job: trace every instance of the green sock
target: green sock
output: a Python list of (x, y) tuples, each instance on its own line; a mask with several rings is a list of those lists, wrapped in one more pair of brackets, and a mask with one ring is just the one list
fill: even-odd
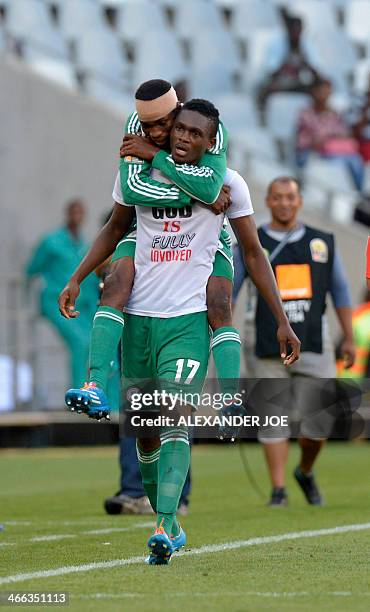
[(190, 449), (186, 431), (175, 438), (174, 434), (168, 432), (161, 436), (161, 448), (159, 457), (158, 474), (157, 515), (157, 527), (162, 525), (167, 534), (178, 535), (180, 529), (176, 519), (176, 513), (179, 501), (188, 471), (190, 463)]
[[(157, 502), (158, 480), (158, 461), (160, 453), (160, 447), (148, 453), (141, 450), (137, 443), (136, 447), (140, 470), (144, 489), (149, 499), (151, 505), (154, 512), (157, 512)], [(180, 530), (179, 525), (175, 516), (170, 534), (177, 536)]]
[(214, 331), (211, 343), (211, 346), (217, 374), (222, 394), (229, 393), (234, 395), (238, 389), (240, 374), (240, 362), (241, 344), (239, 332), (233, 327), (223, 327)]
[(89, 373), (89, 382), (94, 382), (107, 393), (108, 376), (112, 363), (116, 358), (118, 345), (122, 335), (124, 323), (124, 316), (122, 312), (117, 309), (107, 306), (100, 306), (97, 311), (94, 318), (90, 346)]
[(153, 510), (155, 513), (157, 510), (157, 496), (158, 474), (158, 461), (160, 453), (160, 447), (150, 452), (145, 452), (141, 450), (137, 444), (137, 453), (143, 486), (148, 497)]

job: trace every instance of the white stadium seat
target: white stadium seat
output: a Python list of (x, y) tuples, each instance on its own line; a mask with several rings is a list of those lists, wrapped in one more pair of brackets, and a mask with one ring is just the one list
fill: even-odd
[(5, 25), (6, 31), (12, 36), (21, 41), (24, 47), (33, 47), (37, 48), (40, 54), (51, 55), (63, 59), (68, 59), (68, 48), (62, 36), (53, 23), (46, 5), (40, 0), (13, 0), (8, 7)]
[(127, 63), (124, 59), (121, 43), (115, 34), (108, 30), (98, 36), (93, 32), (87, 32), (79, 38), (76, 44), (76, 54), (78, 67), (90, 74), (94, 74), (103, 78), (115, 81), (122, 87), (123, 83), (123, 79), (127, 81), (129, 74), (129, 68)]
[(303, 19), (304, 29), (310, 32), (325, 30), (330, 37), (330, 31), (337, 29), (339, 26), (337, 19), (336, 12), (332, 4), (321, 0), (295, 0), (290, 2), (290, 9), (294, 15)]
[[(256, 157), (262, 158), (278, 162), (278, 153), (275, 141), (270, 131), (264, 127), (248, 125), (247, 127), (244, 127), (236, 132), (232, 132), (232, 147), (236, 146), (239, 150)], [(228, 127), (227, 122), (226, 125)]]
[(357, 62), (357, 54), (354, 46), (348, 38), (343, 30), (339, 28), (328, 33), (324, 31), (317, 31), (312, 35), (311, 42), (316, 48), (319, 59), (319, 70), (330, 78), (330, 75), (334, 79), (337, 74), (341, 75), (345, 75), (353, 71)]
[(193, 39), (191, 45), (191, 64), (194, 69), (205, 60), (210, 60), (219, 61), (221, 65), (228, 65), (231, 71), (239, 72), (241, 68), (241, 59), (235, 42), (227, 31), (220, 31), (216, 32), (210, 31), (206, 31), (201, 35)]
[(265, 188), (271, 181), (280, 176), (290, 176), (292, 173), (292, 168), (287, 165), (257, 157), (251, 157), (248, 164), (248, 176), (250, 176), (254, 183), (259, 183)]
[(85, 32), (90, 31), (95, 32), (96, 36), (101, 31), (106, 30), (108, 26), (105, 21), (102, 8), (95, 0), (65, 0), (60, 7), (60, 15), (59, 20), (60, 24), (60, 28), (64, 36), (69, 40), (76, 40)]
[(370, 78), (370, 58), (368, 59), (362, 60), (357, 63), (354, 72), (354, 87), (357, 92), (365, 92), (369, 86)]
[(275, 137), (283, 141), (288, 141), (292, 139), (295, 133), (298, 118), (300, 111), (308, 105), (311, 99), (309, 95), (296, 93), (277, 93), (270, 96), (267, 101), (266, 110), (266, 120), (267, 126)]
[(174, 83), (188, 77), (188, 69), (184, 60), (180, 46), (175, 36), (169, 31), (162, 31), (160, 36), (154, 31), (146, 33), (136, 50), (136, 54), (134, 66), (134, 88), (145, 80), (156, 78), (162, 78)]
[(78, 84), (73, 66), (67, 61), (59, 60), (48, 57), (37, 55), (26, 55), (25, 60), (28, 66), (36, 73), (59, 85), (71, 90), (78, 90)]
[(237, 37), (242, 40), (249, 40), (253, 33), (261, 29), (268, 29), (272, 30), (277, 29), (281, 26), (282, 21), (278, 9), (275, 5), (263, 0), (244, 0), (235, 6), (232, 19), (232, 30)]
[(345, 10), (345, 27), (348, 34), (351, 39), (359, 43), (368, 44), (370, 37), (370, 2), (367, 0), (351, 0), (346, 3)]
[(156, 34), (158, 46), (161, 42), (162, 31), (167, 31), (167, 26), (164, 14), (160, 6), (147, 0), (127, 0), (118, 11), (116, 26), (117, 31), (124, 41), (132, 44), (144, 42), (146, 36)]
[(187, 0), (179, 3), (176, 7), (175, 24), (175, 29), (181, 38), (186, 39), (191, 39), (196, 36), (201, 36), (208, 32), (212, 32), (217, 37), (218, 32), (224, 30), (225, 28), (221, 13), (218, 7), (212, 2), (205, 0)]
[(266, 77), (268, 73), (267, 64), (267, 60), (268, 52), (274, 38), (283, 36), (282, 31), (273, 31), (269, 29), (258, 29), (250, 33), (251, 34), (248, 41), (247, 57), (242, 74), (242, 83), (245, 90), (250, 91), (262, 82)]
[(353, 184), (349, 173), (341, 160), (325, 160), (312, 155), (304, 169), (304, 176), (312, 182), (316, 182), (317, 186), (322, 187), (328, 190), (336, 191), (353, 192), (354, 190)]
[(129, 113), (131, 113), (133, 109), (133, 105), (132, 96), (128, 96), (118, 89), (111, 86), (106, 81), (93, 76), (88, 76), (84, 82), (84, 88), (87, 94), (91, 97), (103, 104), (108, 108), (116, 113), (121, 117), (127, 117)]
[(248, 96), (240, 94), (231, 93), (231, 94), (218, 95), (213, 96), (212, 101), (218, 109), (221, 117), (226, 126), (229, 131), (235, 133), (248, 127), (254, 127), (258, 125), (258, 116), (254, 101)]

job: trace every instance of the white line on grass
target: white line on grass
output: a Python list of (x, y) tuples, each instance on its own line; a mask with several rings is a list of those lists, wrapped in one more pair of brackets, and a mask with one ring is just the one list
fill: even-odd
[[(275, 543), (283, 541), (324, 536), (359, 531), (370, 530), (370, 523), (347, 525), (330, 528), (315, 530), (295, 532), (290, 532), (273, 536), (260, 537), (226, 543), (205, 546), (187, 551), (175, 553), (178, 556), (188, 556), (211, 553), (222, 552), (250, 546), (265, 544)], [(65, 566), (57, 568), (35, 572), (12, 575), (0, 578), (0, 585), (25, 581), (35, 579), (40, 579), (75, 573), (90, 571), (101, 569), (107, 569), (115, 567), (142, 563), (145, 557), (133, 557), (126, 559), (117, 559), (109, 561), (95, 562), (87, 564), (71, 566)]]
[[(128, 527), (116, 528), (118, 527), (83, 531), (75, 534), (54, 534), (35, 536), (27, 540), (23, 540), (22, 543), (28, 542), (33, 543), (53, 541), (58, 541), (66, 539), (70, 539), (79, 537), (82, 535), (105, 535), (110, 533), (123, 532), (128, 532), (132, 531), (136, 529), (149, 528), (153, 527), (154, 521), (149, 522), (141, 523), (132, 525)], [(9, 543), (0, 543), (0, 546), (10, 545)], [(11, 545), (15, 545), (17, 543), (12, 543)]]

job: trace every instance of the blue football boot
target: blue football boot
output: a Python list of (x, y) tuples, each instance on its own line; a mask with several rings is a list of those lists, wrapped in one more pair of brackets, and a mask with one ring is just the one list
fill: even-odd
[(65, 401), (69, 410), (79, 413), (85, 413), (92, 419), (100, 420), (103, 418), (110, 421), (110, 413), (111, 409), (108, 403), (108, 401), (104, 392), (92, 382), (93, 383), (87, 383), (80, 389), (69, 389), (65, 395)]
[(183, 547), (185, 547), (186, 543), (186, 535), (183, 529), (180, 526), (180, 531), (178, 535), (176, 536), (171, 536), (171, 541), (173, 549), (174, 552), (178, 551)]
[(169, 564), (172, 555), (174, 551), (172, 540), (168, 536), (162, 526), (156, 528), (154, 533), (149, 539), (147, 544), (150, 551), (149, 557), (147, 557), (146, 562), (151, 565), (165, 565)]

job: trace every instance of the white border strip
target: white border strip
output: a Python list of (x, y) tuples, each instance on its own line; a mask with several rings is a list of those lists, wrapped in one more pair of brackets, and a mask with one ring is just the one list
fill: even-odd
[[(284, 541), (306, 538), (318, 537), (358, 531), (370, 530), (370, 523), (362, 523), (309, 531), (291, 532), (277, 535), (253, 538), (221, 544), (209, 545), (183, 552), (176, 553), (176, 556), (187, 556), (220, 552), (256, 545), (276, 543)], [(90, 571), (101, 569), (109, 569), (115, 567), (143, 563), (145, 557), (134, 557), (127, 559), (122, 559), (71, 566), (65, 566), (53, 569), (7, 576), (0, 578), (0, 585), (22, 582), (29, 580), (40, 579), (75, 573)]]

